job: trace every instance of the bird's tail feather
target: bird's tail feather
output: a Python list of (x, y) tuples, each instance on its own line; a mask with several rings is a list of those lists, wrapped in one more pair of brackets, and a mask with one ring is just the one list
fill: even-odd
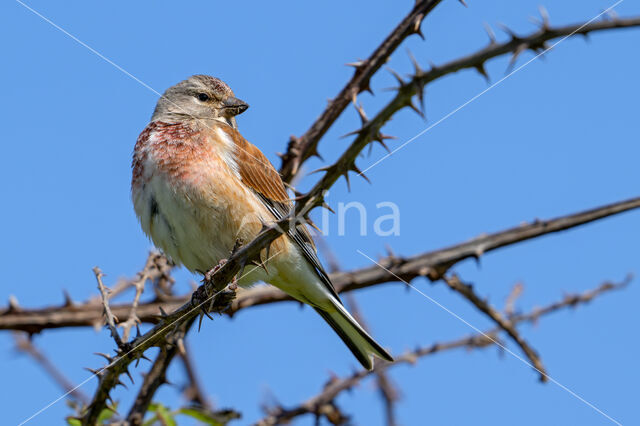
[(327, 310), (316, 307), (316, 310), (322, 317), (333, 329), (343, 341), (366, 370), (370, 370), (373, 368), (372, 355), (374, 355), (389, 362), (393, 362), (392, 356), (374, 340), (358, 323), (340, 303), (335, 303), (333, 309)]

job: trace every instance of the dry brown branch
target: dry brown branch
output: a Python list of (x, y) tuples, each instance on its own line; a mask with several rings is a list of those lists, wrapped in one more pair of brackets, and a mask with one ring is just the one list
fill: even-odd
[[(585, 36), (592, 32), (640, 26), (640, 17), (620, 18), (604, 21), (556, 27), (551, 27), (545, 19), (538, 30), (526, 36), (519, 36), (511, 32), (509, 41), (497, 44), (493, 39), (488, 46), (472, 54), (432, 68), (427, 71), (422, 70), (414, 60), (415, 71), (408, 82), (396, 75), (399, 83), (395, 97), (374, 117), (369, 120), (363, 110), (358, 107), (364, 125), (354, 133), (357, 137), (342, 157), (333, 165), (325, 169), (327, 173), (317, 186), (327, 190), (339, 176), (344, 175), (348, 183), (348, 174), (349, 170), (361, 173), (355, 165), (356, 156), (371, 142), (377, 141), (386, 147), (384, 139), (388, 138), (380, 132), (383, 125), (400, 109), (408, 107), (423, 114), (413, 103), (412, 97), (418, 94), (421, 105), (423, 101), (423, 92), (425, 85), (446, 75), (465, 69), (475, 69), (488, 79), (484, 66), (487, 60), (512, 52), (511, 64), (523, 51), (532, 50), (537, 53), (547, 48), (546, 42), (561, 37), (580, 35)], [(312, 150), (304, 150), (305, 154), (294, 155), (295, 150), (286, 154), (285, 159), (293, 158), (297, 160), (288, 160), (286, 164), (297, 162), (296, 169), (307, 159), (317, 151), (317, 140), (312, 145)], [(293, 142), (289, 144), (299, 150), (298, 145)], [(319, 195), (322, 191), (316, 191)]]
[(185, 374), (188, 380), (188, 383), (184, 390), (184, 395), (191, 403), (209, 410), (213, 408), (210, 403), (205, 392), (202, 387), (192, 359), (185, 338), (184, 343), (184, 351), (180, 351), (180, 357), (185, 370)]
[[(409, 281), (419, 276), (425, 275), (435, 280), (457, 263), (469, 258), (479, 259), (485, 253), (523, 241), (568, 229), (638, 208), (640, 207), (640, 197), (618, 202), (581, 212), (548, 220), (538, 220), (498, 232), (479, 236), (471, 240), (448, 247), (408, 257), (392, 255), (382, 259), (378, 262), (403, 279)], [(88, 303), (82, 304), (72, 304), (67, 301), (60, 306), (37, 309), (22, 308), (15, 302), (0, 312), (0, 329), (25, 331), (31, 333), (36, 333), (49, 328), (91, 326), (103, 320), (100, 305)], [(349, 271), (332, 273), (330, 277), (338, 292), (351, 291), (397, 280), (394, 276), (374, 265)], [(241, 310), (253, 306), (292, 300), (289, 296), (276, 288), (265, 286), (259, 286), (240, 291), (226, 314), (232, 315)], [(141, 321), (154, 324), (159, 321), (158, 314), (160, 306), (167, 312), (172, 312), (188, 301), (189, 296), (171, 297), (164, 300), (156, 300), (140, 304), (137, 310), (137, 314)], [(131, 304), (111, 304), (111, 309), (116, 317), (126, 317), (130, 311)]]
[(406, 37), (412, 34), (421, 34), (420, 29), (423, 18), (442, 0), (418, 0), (410, 12), (393, 30), (368, 58), (352, 64), (355, 68), (354, 75), (335, 98), (331, 100), (326, 108), (320, 116), (306, 132), (299, 138), (291, 137), (286, 153), (281, 155), (282, 161), (280, 173), (284, 181), (290, 183), (298, 172), (301, 164), (313, 155), (317, 155), (317, 143), (354, 98), (360, 93), (366, 90), (370, 90), (370, 79), (388, 59)]
[(522, 294), (524, 287), (522, 283), (518, 282), (513, 287), (506, 299), (504, 311), (506, 315), (510, 316), (515, 313), (515, 305), (517, 300)]
[(180, 329), (173, 333), (161, 347), (159, 352), (150, 370), (145, 374), (143, 383), (131, 408), (127, 416), (127, 424), (131, 426), (138, 426), (142, 424), (145, 416), (153, 397), (161, 385), (168, 383), (166, 376), (167, 369), (176, 355), (180, 353), (180, 346), (179, 342), (185, 335), (191, 326), (195, 317), (189, 322), (180, 325)]
[(25, 353), (32, 357), (53, 379), (58, 385), (81, 405), (86, 405), (89, 400), (87, 396), (81, 390), (76, 388), (52, 362), (38, 348), (34, 346), (29, 337), (22, 333), (15, 332), (14, 337), (17, 350)]
[(140, 321), (137, 315), (137, 310), (140, 300), (141, 295), (144, 291), (144, 287), (148, 277), (146, 274), (143, 274), (134, 282), (132, 284), (135, 288), (135, 293), (134, 298), (131, 304), (131, 308), (128, 317), (126, 321), (119, 324), (119, 325), (123, 330), (122, 334), (122, 338), (125, 342), (129, 340), (130, 332), (133, 326), (138, 327)]
[[(374, 369), (376, 377), (376, 383), (378, 388), (384, 405), (386, 422), (387, 426), (395, 426), (397, 423), (395, 417), (395, 404), (399, 398), (399, 392), (387, 373), (386, 368), (386, 364), (382, 362), (376, 362)], [(350, 311), (356, 320), (368, 331), (370, 330), (353, 294), (348, 292), (346, 299)]]
[[(226, 277), (224, 281), (207, 281), (208, 288), (213, 287), (213, 292), (205, 292), (204, 285), (194, 293), (194, 300), (183, 305), (170, 314), (162, 315), (161, 320), (156, 326), (141, 336), (137, 337), (130, 342), (125, 343), (119, 350), (117, 356), (108, 359), (109, 364), (101, 369), (93, 372), (99, 377), (98, 387), (82, 419), (82, 423), (88, 425), (94, 425), (99, 415), (107, 405), (110, 392), (120, 382), (119, 377), (123, 374), (128, 374), (128, 367), (131, 363), (144, 357), (144, 352), (151, 347), (156, 346), (165, 347), (168, 337), (188, 326), (192, 323), (199, 313), (205, 310), (209, 312), (221, 312), (227, 309), (228, 305), (235, 296), (236, 284), (225, 284), (232, 279), (230, 277), (227, 282)], [(214, 274), (213, 279), (217, 278)]]
[[(156, 251), (151, 251), (148, 256), (144, 266), (133, 278), (127, 279), (119, 279), (109, 293), (109, 299), (112, 300), (130, 288), (136, 286), (144, 276), (157, 287), (162, 288), (163, 294), (170, 294), (169, 290), (174, 281), (170, 275), (175, 265), (171, 262), (162, 254)], [(89, 302), (100, 302), (100, 297), (89, 299)]]
[[(279, 407), (270, 408), (266, 416), (257, 422), (257, 426), (269, 426), (289, 423), (296, 417), (308, 414), (320, 416), (324, 406), (332, 404), (342, 391), (351, 389), (357, 385), (364, 379), (372, 375), (375, 371), (359, 370), (344, 378), (332, 377), (319, 394), (294, 407), (289, 408)], [(485, 332), (443, 343), (435, 343), (429, 346), (421, 347), (398, 356), (394, 356), (395, 363), (385, 363), (385, 368), (403, 364), (416, 364), (419, 359), (449, 350), (465, 348), (469, 349), (484, 348), (494, 345), (498, 341), (498, 335), (502, 330), (499, 326)], [(558, 301), (541, 308), (535, 308), (529, 313), (511, 316), (510, 320), (514, 325), (529, 322), (536, 322), (541, 317), (566, 308), (572, 308), (582, 304), (586, 304), (604, 293), (626, 287), (631, 280), (628, 276), (622, 283), (607, 282), (592, 290), (580, 294), (568, 295)]]
[(461, 281), (457, 275), (443, 276), (443, 281), (453, 290), (459, 293), (493, 321), (495, 322), (500, 329), (507, 333), (522, 350), (540, 376), (540, 381), (545, 382), (548, 380), (546, 370), (538, 354), (517, 331), (513, 322), (503, 316), (500, 312), (495, 309), (485, 300), (479, 297), (473, 290), (471, 285)]
[[(502, 44), (491, 44), (480, 52), (439, 67), (435, 66), (429, 71), (424, 71), (416, 64), (415, 73), (408, 82), (397, 76), (399, 85), (396, 89), (396, 95), (374, 118), (368, 119), (361, 108), (359, 110), (363, 123), (361, 128), (351, 133), (357, 135), (353, 142), (334, 164), (319, 170), (326, 172), (309, 193), (304, 195), (298, 203), (298, 212), (309, 210), (314, 207), (322, 205), (324, 192), (330, 188), (340, 176), (344, 176), (349, 185), (349, 171), (354, 172), (361, 176), (366, 177), (355, 164), (356, 159), (363, 149), (371, 143), (377, 141), (386, 148), (384, 140), (390, 137), (381, 134), (381, 128), (401, 109), (408, 107), (422, 114), (413, 103), (413, 96), (419, 95), (421, 102), (424, 86), (429, 82), (460, 69), (472, 67), (483, 70), (483, 63), (490, 58), (511, 52), (515, 55), (527, 49), (538, 51), (545, 46), (545, 41), (564, 36), (575, 35), (585, 35), (595, 31), (640, 26), (640, 17), (630, 18), (553, 28), (543, 25), (540, 30), (526, 37), (520, 37), (512, 34), (510, 41)], [(379, 162), (393, 154), (390, 152)]]
[(93, 269), (98, 285), (98, 289), (100, 293), (103, 311), (102, 313), (105, 319), (105, 322), (110, 331), (111, 336), (115, 341), (118, 348), (123, 347), (123, 342), (117, 330), (116, 325), (117, 318), (113, 314), (110, 308), (109, 301), (109, 289), (103, 284), (102, 279), (104, 275), (98, 266), (93, 268)]

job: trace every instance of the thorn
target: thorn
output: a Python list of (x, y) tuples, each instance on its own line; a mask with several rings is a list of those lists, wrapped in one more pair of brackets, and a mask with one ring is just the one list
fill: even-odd
[(124, 372), (128, 377), (132, 384), (134, 384), (134, 381), (128, 369), (128, 367)]
[[(390, 149), (384, 141), (385, 139), (389, 139), (393, 137), (389, 137), (380, 133), (378, 133), (378, 134), (374, 140), (380, 144), (388, 153), (392, 153)], [(372, 143), (371, 146), (373, 145)]]
[(200, 332), (201, 328), (202, 321), (204, 316), (205, 315), (201, 313), (199, 316), (198, 331), (199, 332)]
[(423, 41), (425, 38), (421, 30), (421, 24), (424, 18), (424, 13), (423, 13), (418, 16), (413, 24), (413, 28), (412, 29), (413, 33), (414, 33), (420, 36)]
[(477, 65), (476, 64), (475, 68), (478, 72), (479, 73), (484, 77), (488, 84), (489, 82), (490, 84), (490, 78), (484, 66), (484, 63), (481, 63)]
[(113, 361), (113, 357), (110, 356), (104, 353), (98, 352), (94, 352), (94, 355), (100, 356), (105, 358), (107, 361), (107, 362), (111, 363)]
[(320, 206), (328, 210), (332, 213), (335, 214), (335, 212), (327, 203), (323, 201), (321, 205)]
[(407, 47), (407, 52), (411, 62), (414, 68), (414, 72), (416, 76), (418, 76), (422, 75), (424, 71), (420, 66), (416, 59), (410, 50)]
[(21, 310), (21, 308), (19, 306), (18, 300), (14, 295), (10, 295), (9, 298), (9, 302), (8, 300), (9, 307), (8, 312), (17, 312)]
[[(345, 134), (339, 137), (342, 138), (346, 138), (346, 137), (358, 134), (366, 130), (364, 129), (366, 128), (362, 127), (356, 130)], [(321, 170), (323, 169), (319, 169), (317, 170)], [(326, 168), (328, 168), (327, 166)]]
[(512, 41), (519, 40), (520, 40), (520, 37), (516, 35), (514, 31), (512, 30), (507, 26), (505, 24), (499, 23), (498, 26), (506, 33), (511, 37)]
[(459, 1), (464, 7), (468, 7), (467, 2), (466, 4), (465, 0), (459, 0)]
[(120, 379), (116, 379), (118, 380), (116, 381), (114, 387), (119, 385), (123, 387), (128, 390), (128, 388)]
[(539, 5), (538, 9), (541, 16), (542, 22), (542, 28), (546, 30), (550, 27), (550, 20), (548, 12), (544, 6), (540, 5)]
[(71, 297), (66, 289), (64, 291), (63, 289), (64, 303), (63, 307), (70, 307), (74, 305), (74, 303)]
[[(201, 306), (201, 311), (208, 319), (213, 320), (213, 317), (207, 311), (204, 307), (205, 306)], [(212, 301), (213, 303), (213, 298)]]
[(342, 175), (345, 179), (347, 186), (348, 191), (351, 192), (350, 180), (349, 177), (348, 171), (347, 169)]
[(139, 324), (136, 323), (136, 339), (140, 338), (141, 336), (140, 327), (139, 329)]
[(319, 153), (317, 150), (317, 145), (311, 149), (309, 156), (314, 156), (318, 158), (322, 161), (324, 161), (324, 159)]
[(507, 68), (506, 73), (510, 72), (513, 68), (519, 55), (527, 49), (527, 45), (523, 43), (517, 46), (509, 61), (509, 64)]
[(140, 358), (145, 360), (149, 362), (151, 362), (151, 359), (147, 357), (147, 356), (143, 354), (145, 353), (141, 353), (139, 357)]
[(360, 176), (364, 178), (367, 182), (371, 184), (371, 183), (370, 179), (354, 164), (352, 166), (351, 170), (352, 170), (358, 174), (358, 176)]
[(390, 135), (388, 135), (380, 133), (377, 136), (383, 140), (389, 139), (393, 140), (397, 139), (397, 137)]
[(356, 71), (363, 66), (365, 62), (362, 60), (357, 60), (357, 61), (345, 64), (346, 66), (350, 66), (356, 68)]
[(358, 104), (354, 102), (354, 106), (356, 109), (359, 115), (363, 126), (369, 121), (369, 119), (366, 114), (364, 110), (362, 105), (358, 105)]
[(425, 117), (425, 112), (424, 114), (425, 109), (424, 102), (424, 85), (420, 85), (420, 83), (416, 83), (417, 87), (417, 91), (416, 95), (417, 95), (420, 106), (420, 114), (424, 119)]
[(486, 22), (484, 22), (484, 27), (490, 40), (490, 45), (496, 44), (497, 43), (495, 34), (493, 30), (490, 25)]
[(404, 87), (406, 84), (406, 83), (402, 78), (396, 71), (389, 67), (386, 67), (389, 72), (393, 75), (398, 82), (400, 86), (400, 87)]
[(367, 79), (367, 80), (361, 83), (360, 88), (358, 93), (361, 93), (365, 91), (369, 92), (373, 97), (375, 95), (370, 86), (370, 79)]
[(84, 370), (88, 371), (94, 375), (100, 375), (100, 370), (94, 369), (88, 367), (84, 367)]
[[(325, 166), (312, 171), (307, 174), (310, 175), (321, 172), (325, 172), (329, 170), (331, 166)], [(266, 228), (264, 228), (260, 230), (262, 231)]]
[(163, 310), (162, 306), (159, 306), (159, 311), (160, 309), (161, 315), (164, 319), (165, 318), (168, 316), (164, 309)]
[(409, 100), (406, 104), (406, 106), (410, 108), (414, 111), (424, 119), (426, 118), (423, 112), (421, 111), (414, 105), (412, 100), (410, 98)]
[(322, 231), (312, 220), (308, 219), (307, 222), (307, 224), (313, 228), (321, 234), (322, 234)]

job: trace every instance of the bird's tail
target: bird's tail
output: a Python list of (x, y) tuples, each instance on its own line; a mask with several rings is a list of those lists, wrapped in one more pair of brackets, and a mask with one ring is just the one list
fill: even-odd
[(366, 370), (371, 370), (373, 367), (372, 356), (374, 355), (389, 362), (393, 362), (392, 356), (374, 340), (351, 315), (340, 302), (335, 301), (330, 309), (314, 308), (333, 329), (343, 341)]

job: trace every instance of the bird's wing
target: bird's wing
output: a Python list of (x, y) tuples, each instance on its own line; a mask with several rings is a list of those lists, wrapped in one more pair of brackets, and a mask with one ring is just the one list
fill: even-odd
[[(280, 175), (269, 161), (257, 147), (247, 141), (234, 129), (225, 126), (225, 130), (233, 140), (236, 146), (235, 155), (241, 178), (243, 183), (256, 193), (258, 197), (278, 221), (289, 214), (293, 206), (286, 191)], [(312, 265), (323, 283), (329, 291), (338, 301), (340, 300), (331, 282), (327, 273), (318, 259), (316, 248), (306, 225), (302, 224), (288, 230), (288, 235), (301, 249), (305, 257)]]

